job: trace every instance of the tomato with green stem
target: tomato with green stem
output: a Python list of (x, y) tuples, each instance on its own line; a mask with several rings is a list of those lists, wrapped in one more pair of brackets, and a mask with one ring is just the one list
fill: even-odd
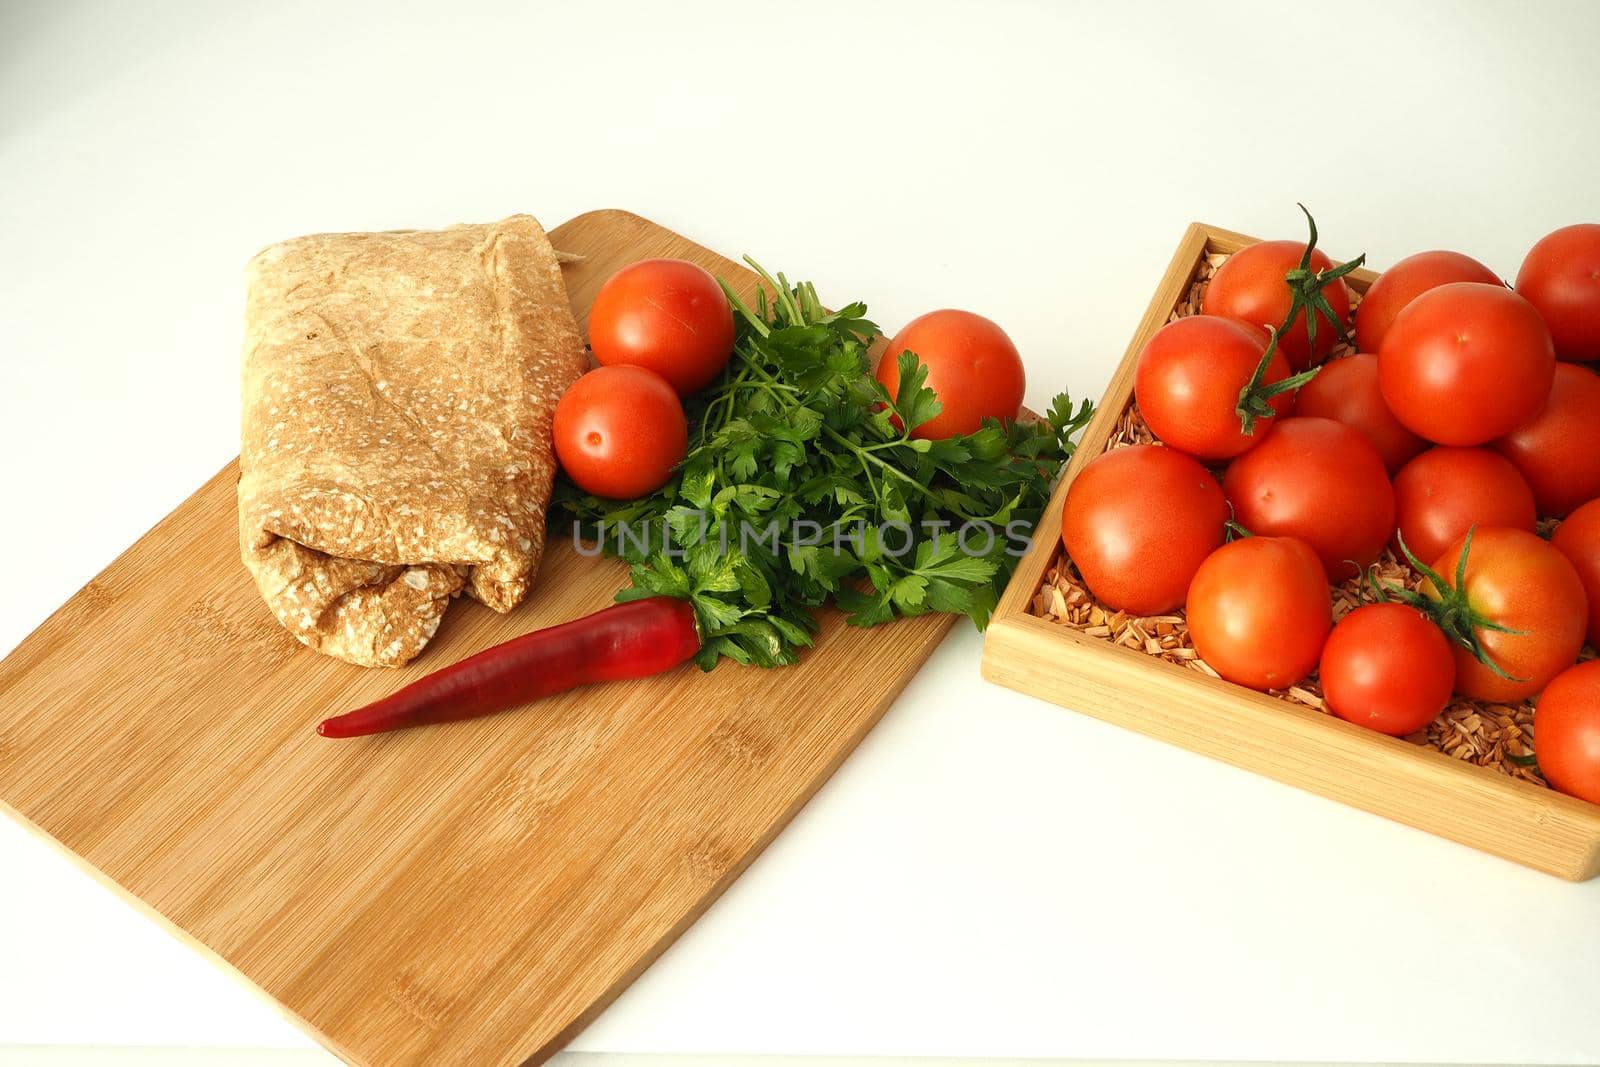
[(1583, 645), (1588, 617), (1587, 597), (1577, 572), (1565, 556), (1535, 534), (1513, 528), (1491, 527), (1472, 530), (1429, 567), (1407, 551), (1407, 559), (1426, 578), (1420, 594), (1386, 585), (1390, 596), (1428, 612), (1453, 643), (1457, 669), (1456, 691), (1466, 698), (1496, 703), (1517, 703), (1537, 693), (1553, 678), (1575, 662)]
[(1540, 772), (1552, 786), (1562, 792), (1600, 805), (1600, 660), (1594, 660), (1570, 668), (1553, 679), (1538, 698), (1533, 719), (1535, 753)]
[(1332, 624), (1331, 594), (1320, 559), (1308, 545), (1293, 537), (1248, 536), (1223, 545), (1206, 558), (1195, 575), (1187, 594), (1186, 613), (1190, 636), (1200, 657), (1226, 680), (1260, 690), (1283, 689), (1298, 683), (1316, 668)]
[(1459, 282), (1439, 286), (1418, 296), (1396, 317), (1379, 351), (1379, 382), (1386, 403), (1402, 424), (1424, 438), (1439, 444), (1462, 446), (1480, 445), (1510, 432), (1535, 415), (1549, 394), (1556, 364), (1549, 332), (1531, 304), (1504, 286)]
[(1239, 523), (1253, 534), (1296, 537), (1314, 549), (1331, 580), (1354, 577), (1378, 558), (1394, 527), (1394, 497), (1384, 463), (1372, 445), (1356, 429), (1329, 419), (1296, 416), (1274, 424), (1256, 447), (1233, 461), (1224, 474), (1223, 489)]
[(1549, 327), (1559, 359), (1578, 362), (1600, 361), (1600, 223), (1584, 223), (1558, 229), (1535, 243), (1522, 264), (1516, 280), (1516, 290), (1532, 303)]
[(1600, 499), (1589, 503), (1571, 513), (1558, 527), (1551, 538), (1552, 545), (1566, 557), (1576, 570), (1585, 589), (1590, 611), (1588, 643), (1600, 650)]
[(1544, 405), (1533, 418), (1497, 441), (1492, 446), (1514, 464), (1530, 485), (1541, 516), (1559, 517), (1600, 496), (1600, 375), (1574, 363), (1558, 363), (1555, 368), (1553, 384)]
[(1355, 314), (1356, 344), (1360, 351), (1376, 353), (1397, 316), (1417, 296), (1441, 285), (1456, 282), (1474, 282), (1504, 287), (1502, 279), (1478, 260), (1454, 251), (1437, 250), (1422, 252), (1403, 258), (1381, 274), (1365, 292)]
[(1390, 473), (1394, 473), (1427, 447), (1427, 443), (1398, 421), (1385, 403), (1379, 386), (1376, 354), (1364, 353), (1331, 360), (1323, 365), (1315, 377), (1301, 388), (1296, 396), (1295, 415), (1330, 418), (1350, 426), (1364, 436), (1378, 451)]
[(1534, 494), (1513, 463), (1489, 449), (1439, 446), (1417, 456), (1396, 475), (1393, 482), (1396, 507), (1396, 527), (1391, 545), (1399, 556), (1402, 542), (1422, 560), (1435, 560), (1473, 527), (1505, 526), (1533, 532), (1537, 519)]
[(1280, 347), (1293, 370), (1300, 371), (1323, 360), (1348, 332), (1349, 294), (1343, 278), (1364, 263), (1364, 255), (1338, 265), (1316, 247), (1318, 236), (1315, 221), (1302, 204), (1309, 228), (1309, 239), (1306, 243), (1284, 240), (1259, 242), (1230, 255), (1209, 281), (1203, 300), (1202, 313), (1232, 319), (1262, 331), (1278, 328)]
[(1423, 612), (1401, 603), (1371, 603), (1353, 610), (1336, 624), (1322, 653), (1319, 674), (1328, 709), (1341, 719), (1393, 736), (1403, 736), (1423, 729), (1443, 711), (1454, 689), (1456, 668), (1449, 641), (1436, 624)]
[(1095, 597), (1107, 607), (1143, 616), (1166, 613), (1182, 605), (1194, 574), (1206, 557), (1223, 543), (1230, 512), (1221, 487), (1211, 473), (1187, 455), (1157, 444), (1121, 447), (1101, 455), (1083, 469), (1071, 484), (1063, 509), (1062, 539), (1065, 550)]
[(1137, 405), (1151, 431), (1163, 442), (1206, 463), (1229, 459), (1253, 448), (1271, 420), (1289, 415), (1294, 406), (1293, 390), (1304, 384), (1314, 372), (1295, 376), (1269, 336), (1266, 340), (1242, 324), (1215, 316), (1203, 315), (1182, 318), (1159, 329), (1145, 345), (1136, 364), (1134, 390)]

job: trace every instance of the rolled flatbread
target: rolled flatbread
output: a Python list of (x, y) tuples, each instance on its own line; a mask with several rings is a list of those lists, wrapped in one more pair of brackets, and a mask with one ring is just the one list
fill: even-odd
[(275, 244), (248, 264), (239, 504), (242, 557), (273, 614), (301, 641), (328, 654), (362, 665), (400, 665), (415, 657), (432, 637), (451, 598), (463, 590), (497, 611), (506, 612), (523, 599), (543, 551), (545, 514), (555, 467), (550, 426), (557, 399), (585, 368), (586, 357), (554, 251), (536, 219), (521, 214), (495, 223), (442, 230), (313, 235)]

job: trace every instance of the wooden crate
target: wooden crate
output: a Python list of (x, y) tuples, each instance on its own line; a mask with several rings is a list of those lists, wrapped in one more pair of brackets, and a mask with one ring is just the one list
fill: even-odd
[[(1600, 807), (1343, 721), (1332, 716), (1201, 674), (1030, 614), (1029, 605), (1060, 548), (1061, 508), (1070, 484), (1086, 463), (1101, 454), (1132, 399), (1135, 365), (1142, 347), (1184, 300), (1208, 254), (1236, 252), (1256, 239), (1196, 222), (1186, 232), (1092, 420), (986, 633), (982, 673), (990, 680), (1275, 779), (1567, 879), (1581, 881), (1600, 875)], [(1347, 280), (1363, 292), (1376, 275), (1361, 270)]]

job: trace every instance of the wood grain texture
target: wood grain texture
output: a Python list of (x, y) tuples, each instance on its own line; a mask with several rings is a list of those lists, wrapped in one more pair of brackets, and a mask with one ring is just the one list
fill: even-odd
[[(302, 647), (272, 620), (237, 556), (233, 465), (229, 465), (118, 559), (0, 663), (0, 807), (47, 835), (186, 939), (254, 984), (343, 1059), (360, 1064), (512, 1064), (544, 1060), (581, 1030), (741, 873), (860, 741), (952, 624), (936, 615), (862, 631), (825, 611), (817, 647), (796, 666), (772, 671), (726, 664), (706, 675), (690, 667), (652, 679), (588, 688), (486, 719), (365, 739), (326, 741), (312, 732), (320, 718), (368, 702), (429, 671), (509, 637), (606, 606), (626, 575), (622, 564), (579, 556), (565, 536), (553, 536), (530, 601), (505, 617), (464, 599), (449, 610), (435, 642), (410, 666), (391, 670), (355, 668)], [(755, 277), (738, 265), (630, 213), (601, 210), (552, 230), (555, 247), (585, 257), (565, 270), (572, 304), (582, 321), (602, 280), (627, 261), (664, 255), (692, 259), (753, 294)]]
[[(1134, 371), (1142, 347), (1184, 299), (1207, 253), (1234, 253), (1257, 239), (1197, 223), (1188, 228), (1042, 520), (1031, 547), (1001, 601), (984, 639), (983, 674), (990, 680), (1275, 779), (1570, 880), (1581, 881), (1600, 875), (1600, 807), (1339, 720), (1083, 634), (1029, 614), (1028, 606), (1057, 550), (1064, 498), (1077, 473), (1102, 451), (1132, 398)], [(1377, 275), (1364, 269), (1349, 276), (1350, 284), (1363, 292)]]

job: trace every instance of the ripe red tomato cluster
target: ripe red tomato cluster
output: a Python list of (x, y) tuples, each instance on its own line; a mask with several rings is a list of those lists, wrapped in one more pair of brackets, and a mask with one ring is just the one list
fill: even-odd
[(628, 499), (651, 493), (665, 484), (687, 451), (687, 420), (680, 400), (707, 385), (724, 369), (732, 354), (736, 334), (732, 306), (715, 277), (684, 259), (654, 259), (635, 262), (614, 273), (602, 286), (592, 304), (588, 323), (590, 348), (600, 366), (581, 377), (558, 401), (552, 428), (555, 451), (565, 474), (584, 491), (601, 497)]
[[(1106, 606), (1141, 616), (1183, 609), (1196, 652), (1226, 680), (1259, 689), (1285, 689), (1318, 672), (1328, 708), (1343, 719), (1396, 736), (1421, 731), (1457, 694), (1468, 699), (1516, 703), (1537, 695), (1534, 743), (1542, 772), (1554, 787), (1600, 804), (1600, 661), (1577, 664), (1586, 642), (1600, 648), (1600, 376), (1590, 364), (1600, 361), (1600, 223), (1566, 227), (1536, 243), (1510, 288), (1482, 263), (1455, 252), (1423, 252), (1396, 263), (1354, 301), (1343, 279), (1361, 259), (1338, 265), (1318, 251), (1313, 223), (1309, 242), (1263, 242), (1229, 256), (1210, 281), (1199, 313), (1157, 330), (1140, 354), (1135, 372), (1134, 403), (1161, 444), (1114, 449), (1085, 466), (1068, 491), (1061, 528), (1064, 547), (1092, 594)], [(1330, 584), (1364, 574), (1387, 548), (1422, 575), (1421, 592), (1373, 589), (1375, 601), (1333, 621)], [(1561, 520), (1549, 542), (1535, 532), (1541, 520)]]

